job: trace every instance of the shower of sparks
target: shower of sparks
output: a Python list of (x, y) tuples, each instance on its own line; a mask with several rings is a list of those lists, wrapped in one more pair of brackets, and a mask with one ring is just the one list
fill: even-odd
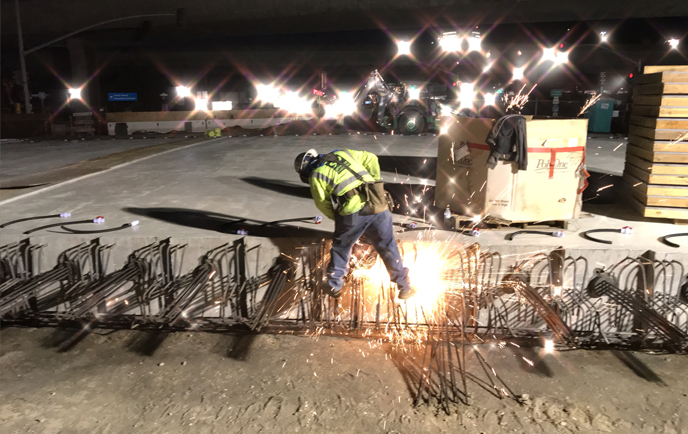
[(554, 352), (554, 342), (551, 340), (546, 340), (545, 343), (544, 349), (546, 353), (550, 354)]
[(529, 96), (538, 84), (533, 85), (533, 86), (527, 94), (522, 93), (526, 86), (525, 83), (517, 94), (513, 96), (505, 96), (506, 108), (506, 112), (509, 113), (514, 113), (512, 112), (520, 113), (523, 108), (528, 101), (529, 100)]
[(594, 93), (586, 102), (582, 108), (578, 115), (579, 116), (583, 115), (587, 110), (599, 101), (602, 95), (603, 94), (598, 94)]
[(613, 150), (614, 152), (617, 151), (620, 147), (624, 145), (624, 143), (620, 143), (620, 144), (616, 146)]
[(597, 192), (599, 192), (603, 190), (613, 186), (613, 184), (609, 184), (609, 185), (604, 186), (598, 189)]

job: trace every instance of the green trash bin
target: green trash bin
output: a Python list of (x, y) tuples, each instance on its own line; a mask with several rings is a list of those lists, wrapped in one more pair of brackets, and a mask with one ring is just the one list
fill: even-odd
[(609, 133), (611, 130), (611, 125), (614, 108), (614, 99), (601, 99), (586, 112), (585, 117), (589, 119), (588, 126), (588, 132), (605, 133)]

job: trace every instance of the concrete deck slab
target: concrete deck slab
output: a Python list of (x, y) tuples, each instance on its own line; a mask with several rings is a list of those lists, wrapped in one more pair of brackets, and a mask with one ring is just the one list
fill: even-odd
[[(2, 222), (30, 216), (71, 211), (74, 219), (91, 218), (101, 215), (106, 217), (105, 227), (113, 227), (138, 219), (140, 226), (105, 235), (102, 239), (123, 243), (133, 248), (144, 245), (155, 239), (195, 240), (200, 252), (206, 247), (211, 248), (238, 237), (227, 232), (237, 228), (226, 223), (248, 218), (249, 238), (256, 236), (255, 243), (268, 237), (276, 247), (280, 238), (323, 238), (330, 234), (335, 225), (326, 219), (321, 225), (289, 223), (292, 230), (257, 227), (263, 222), (319, 215), (307, 187), (299, 181), (292, 164), (295, 155), (312, 147), (323, 153), (344, 148), (367, 150), (379, 155), (384, 171), (384, 180), (398, 190), (416, 194), (426, 185), (432, 186), (437, 142), (434, 136), (390, 136), (354, 134), (338, 136), (220, 138), (155, 156), (23, 197), (2, 206)], [(459, 239), (467, 243), (479, 242), (483, 248), (524, 253), (561, 246), (576, 250), (616, 251), (615, 257), (649, 249), (672, 255), (686, 253), (688, 249), (674, 249), (659, 242), (657, 237), (687, 230), (669, 223), (645, 220), (618, 203), (590, 207), (594, 214), (571, 223), (565, 239), (536, 235), (523, 235), (512, 241), (505, 240), (506, 230), (485, 231), (477, 238), (462, 234), (440, 231), (408, 231), (399, 234), (401, 239)], [(625, 157), (617, 140), (593, 140), (589, 140), (588, 165), (599, 169), (620, 172)], [(69, 247), (91, 237), (65, 234), (58, 230), (32, 233), (32, 239), (57, 249)], [(579, 235), (581, 231), (598, 228), (619, 228), (627, 225), (635, 227), (633, 235), (609, 234), (605, 237), (615, 243), (610, 246), (585, 240)], [(0, 230), (1, 245), (24, 238), (21, 232), (45, 223), (41, 221), (18, 224)], [(409, 216), (396, 215), (396, 222), (411, 221)], [(83, 225), (83, 229), (91, 229), (95, 225)]]
[(127, 139), (121, 139), (101, 138), (85, 140), (61, 140), (39, 141), (24, 140), (7, 143), (0, 143), (0, 180), (4, 180), (12, 177), (37, 173), (76, 163), (82, 161), (132, 149), (168, 143), (185, 139), (181, 138)]

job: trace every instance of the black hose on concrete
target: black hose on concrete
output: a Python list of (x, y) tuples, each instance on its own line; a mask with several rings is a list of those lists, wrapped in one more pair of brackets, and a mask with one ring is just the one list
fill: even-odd
[(612, 244), (612, 241), (599, 239), (588, 234), (595, 233), (623, 233), (630, 234), (630, 228), (626, 229), (625, 227), (620, 229), (594, 229), (583, 232), (582, 236), (586, 239), (594, 242), (606, 244)]
[(260, 225), (261, 227), (265, 227), (274, 225), (278, 225), (282, 223), (295, 222), (308, 222), (316, 224), (320, 224), (322, 221), (322, 216), (314, 216), (312, 217), (306, 217), (286, 219), (268, 222)]
[(46, 225), (39, 227), (23, 232), (23, 234), (27, 235), (34, 232), (45, 229), (66, 225), (80, 224), (89, 223), (103, 223), (105, 219), (101, 216), (94, 219), (81, 220), (72, 222), (65, 223), (63, 222)]
[(509, 241), (513, 240), (514, 237), (521, 234), (535, 234), (548, 235), (560, 238), (564, 236), (564, 231), (547, 231), (525, 230), (520, 230), (506, 235), (505, 239)]
[(664, 236), (660, 238), (660, 241), (667, 245), (675, 248), (679, 248), (680, 246), (679, 244), (669, 241), (668, 242), (668, 238), (680, 237), (684, 236), (688, 236), (688, 233), (674, 233), (676, 234), (672, 234)]
[(71, 213), (61, 213), (59, 214), (55, 214), (39, 216), (27, 217), (19, 219), (4, 223), (4, 224), (0, 225), (0, 228), (4, 228), (11, 225), (22, 222), (42, 219), (55, 218), (66, 218), (71, 217)]
[(130, 227), (136, 226), (140, 223), (138, 221), (134, 221), (129, 223), (124, 224), (118, 227), (98, 230), (81, 230), (73, 229), (63, 225), (60, 227), (65, 231), (76, 234), (94, 234), (110, 232), (118, 231)]

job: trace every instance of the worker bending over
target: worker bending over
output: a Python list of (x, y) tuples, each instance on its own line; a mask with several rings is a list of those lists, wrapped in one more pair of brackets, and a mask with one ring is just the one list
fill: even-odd
[(325, 216), (336, 221), (330, 260), (327, 269), (327, 292), (335, 298), (340, 296), (344, 277), (348, 270), (348, 263), (353, 245), (364, 234), (382, 259), (390, 276), (391, 281), (396, 283), (399, 289), (398, 298), (404, 300), (410, 298), (417, 292), (411, 284), (408, 274), (408, 269), (404, 267), (394, 235), (392, 217), (384, 197), (383, 183), (380, 179), (380, 168), (377, 156), (369, 152), (352, 150), (343, 150), (324, 155), (312, 149), (297, 156), (294, 165), (302, 181), (310, 185), (311, 193), (317, 207)]

